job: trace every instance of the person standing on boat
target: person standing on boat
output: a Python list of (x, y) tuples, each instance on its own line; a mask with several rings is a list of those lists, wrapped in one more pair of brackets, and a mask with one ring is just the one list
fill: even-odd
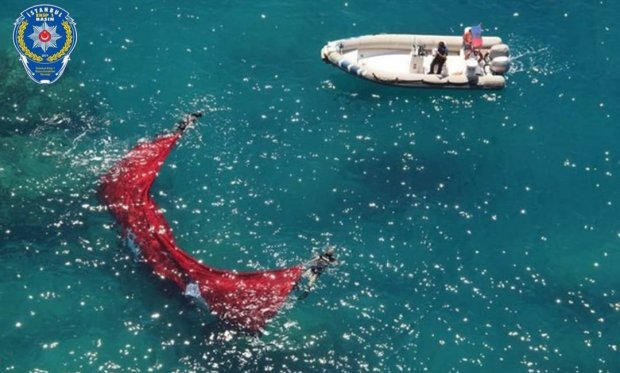
[(463, 35), (463, 39), (462, 46), (463, 46), (464, 58), (467, 60), (470, 56), (472, 52), (473, 48), (473, 36), (472, 32), (471, 27), (466, 27)]
[(444, 65), (447, 59), (448, 54), (448, 50), (444, 42), (440, 41), (436, 50), (433, 61), (431, 62), (430, 69), (430, 74), (434, 74), (434, 68), (437, 64), (438, 67), (437, 74), (441, 74)]

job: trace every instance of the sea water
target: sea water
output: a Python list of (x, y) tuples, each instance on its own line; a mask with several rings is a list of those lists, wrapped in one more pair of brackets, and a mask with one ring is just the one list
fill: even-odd
[[(10, 42), (13, 22), (28, 3), (4, 0), (0, 15), (3, 55), (0, 126), (0, 300), (0, 371), (247, 372), (552, 371), (611, 372), (620, 370), (620, 185), (618, 52), (620, 5), (613, 2), (524, 2), (286, 1), (268, 0), (259, 2), (91, 1), (53, 3), (68, 10), (77, 23), (78, 43), (64, 76), (51, 87), (38, 86), (28, 79)], [(205, 111), (205, 115), (172, 153), (151, 191), (164, 210), (180, 246), (209, 265), (243, 271), (281, 267), (304, 262), (328, 243), (336, 245), (340, 264), (321, 278), (316, 289), (306, 300), (291, 300), (260, 336), (247, 336), (223, 326), (132, 257), (112, 217), (100, 206), (95, 194), (100, 175), (140, 139), (168, 130), (185, 111)], [(461, 34), (463, 27), (482, 22), (486, 35), (498, 35), (512, 48), (513, 64), (503, 91), (413, 90), (381, 86), (351, 76), (320, 61), (320, 49), (328, 40), (373, 33)]]

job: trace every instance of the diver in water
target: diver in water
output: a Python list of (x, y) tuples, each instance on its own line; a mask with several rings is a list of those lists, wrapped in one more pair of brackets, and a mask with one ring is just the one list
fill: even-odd
[(182, 132), (190, 126), (194, 124), (203, 114), (200, 112), (194, 112), (196, 113), (192, 113), (188, 114), (182, 119), (178, 122), (177, 121), (176, 131)]
[(305, 299), (309, 294), (312, 289), (313, 291), (314, 284), (318, 278), (326, 269), (332, 265), (337, 265), (338, 262), (334, 255), (334, 247), (328, 244), (325, 251), (304, 264), (307, 268), (301, 276), (307, 280), (304, 292), (298, 297), (298, 300)]

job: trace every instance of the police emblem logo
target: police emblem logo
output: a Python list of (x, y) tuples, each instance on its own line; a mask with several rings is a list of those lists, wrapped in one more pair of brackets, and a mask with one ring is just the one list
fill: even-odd
[(57, 6), (48, 4), (33, 6), (24, 10), (14, 24), (13, 41), (28, 75), (36, 82), (40, 84), (50, 84), (58, 80), (64, 71), (70, 59), (70, 55), (77, 43), (77, 32), (74, 20), (69, 15), (67, 11)]

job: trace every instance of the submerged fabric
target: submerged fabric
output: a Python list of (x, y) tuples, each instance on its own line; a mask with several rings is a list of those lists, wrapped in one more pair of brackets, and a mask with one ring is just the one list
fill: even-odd
[(139, 143), (103, 177), (100, 189), (100, 197), (122, 227), (122, 236), (133, 250), (139, 252), (140, 256), (151, 266), (156, 275), (174, 282), (186, 295), (205, 300), (211, 311), (221, 319), (251, 332), (259, 331), (264, 325), (266, 321), (275, 315), (301, 276), (301, 265), (283, 269), (242, 273), (215, 269), (200, 263), (177, 246), (170, 227), (159, 208), (150, 196), (150, 189), (158, 172), (172, 148), (182, 134), (177, 132), (172, 134), (162, 135), (154, 140)]

